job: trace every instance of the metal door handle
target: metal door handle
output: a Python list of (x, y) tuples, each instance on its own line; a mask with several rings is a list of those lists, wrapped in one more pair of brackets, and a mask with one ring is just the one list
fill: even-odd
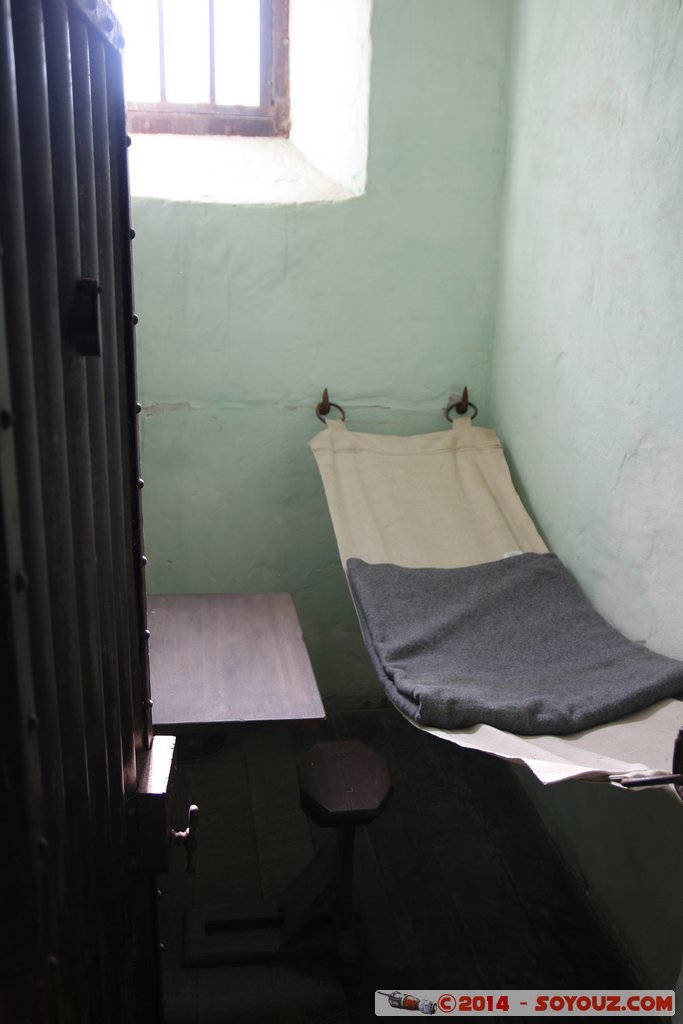
[(188, 826), (185, 830), (179, 831), (171, 829), (170, 834), (170, 844), (172, 847), (177, 845), (185, 847), (187, 860), (187, 873), (194, 873), (196, 866), (199, 826), (199, 807), (194, 804), (189, 807), (188, 816)]

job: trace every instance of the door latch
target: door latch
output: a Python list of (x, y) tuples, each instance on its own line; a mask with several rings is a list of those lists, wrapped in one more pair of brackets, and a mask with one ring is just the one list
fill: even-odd
[(183, 846), (186, 852), (187, 868), (187, 873), (194, 873), (196, 866), (198, 844), (199, 822), (199, 809), (197, 805), (193, 804), (189, 806), (188, 815), (188, 824), (186, 829), (179, 831), (171, 829), (169, 838), (170, 846)]

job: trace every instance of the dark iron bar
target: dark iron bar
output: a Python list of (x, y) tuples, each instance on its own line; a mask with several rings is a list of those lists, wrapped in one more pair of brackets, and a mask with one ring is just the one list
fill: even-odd
[[(12, 404), (10, 391), (3, 279), (0, 272), (0, 404), (2, 419), (0, 426), (0, 469), (3, 485), (0, 491), (0, 580), (16, 582), (14, 586), (0, 586), (0, 623), (13, 622), (12, 636), (3, 629), (0, 638), (4, 678), (13, 677), (18, 685), (11, 690), (4, 685), (3, 713), (0, 717), (0, 789), (5, 820), (11, 822), (19, 841), (19, 856), (12, 856), (5, 842), (0, 849), (0, 871), (12, 880), (12, 887), (3, 910), (6, 917), (19, 923), (18, 930), (3, 929), (0, 935), (0, 1018), (8, 1020), (23, 1016), (22, 1008), (14, 999), (17, 972), (31, 980), (30, 1012), (38, 1019), (46, 1019), (48, 1005), (47, 990), (43, 973), (44, 956), (41, 939), (46, 894), (40, 878), (39, 846), (42, 824), (43, 799), (38, 742), (35, 728), (27, 733), (25, 723), (36, 719), (31, 660), (26, 586), (17, 587), (16, 583), (25, 576), (22, 547), (18, 486), (13, 440)], [(4, 265), (0, 250), (0, 271)]]
[[(112, 563), (114, 603), (114, 616), (119, 668), (118, 681), (107, 694), (107, 728), (112, 796), (112, 808), (115, 814), (123, 813), (125, 786), (123, 764), (135, 765), (135, 756), (132, 713), (128, 692), (131, 670), (130, 631), (128, 617), (125, 561), (116, 558)], [(123, 501), (124, 485), (122, 462), (119, 368), (116, 353), (116, 298), (114, 286), (110, 285), (101, 294), (101, 312), (103, 347), (102, 363), (106, 422), (111, 534), (113, 551), (125, 549), (125, 518)], [(91, 34), (90, 45), (94, 153), (100, 274), (100, 280), (115, 282), (114, 267), (106, 71), (104, 44)]]
[[(137, 422), (137, 376), (135, 350), (133, 286), (129, 231), (130, 217), (130, 201), (127, 170), (126, 127), (122, 66), (119, 53), (107, 47), (106, 57), (108, 119), (111, 158), (110, 175), (114, 254), (116, 326), (120, 400), (120, 427), (122, 434), (123, 499), (125, 512), (126, 569), (132, 675), (128, 698), (133, 725), (135, 750), (149, 749), (152, 741), (152, 725), (147, 644), (142, 624), (146, 622), (146, 605), (143, 561), (143, 531), (141, 496), (137, 482), (140, 476)], [(124, 766), (126, 795), (133, 794), (136, 785), (135, 763), (125, 759)], [(122, 721), (126, 720), (127, 711), (122, 707)]]
[[(97, 642), (101, 660), (100, 674), (91, 677), (86, 693), (86, 706), (89, 724), (88, 751), (95, 801), (94, 818), (100, 839), (99, 864), (109, 877), (114, 869), (112, 842), (117, 830), (116, 821), (124, 819), (120, 781), (120, 741), (109, 733), (107, 719), (114, 701), (118, 704), (119, 669), (114, 620), (112, 542), (109, 512), (110, 506), (102, 357), (93, 355), (85, 358), (87, 409), (90, 433), (91, 497), (95, 540), (96, 590), (89, 596), (95, 602), (83, 610), (84, 617), (92, 616), (92, 634), (99, 635)], [(81, 256), (81, 277), (100, 280), (94, 169), (94, 150), (88, 27), (83, 19), (73, 19), (70, 28)], [(118, 895), (115, 884), (105, 888), (104, 909), (115, 937), (123, 932)], [(116, 958), (107, 953), (108, 940), (100, 937), (104, 969), (112, 973), (105, 986), (108, 990), (116, 977)], [(120, 1016), (116, 1003), (107, 1008), (113, 1022)], [(113, 781), (108, 775), (111, 761), (115, 764)], [(117, 743), (114, 751), (107, 749), (113, 742)], [(81, 628), (89, 629), (85, 618)], [(120, 943), (114, 937), (114, 950)], [(116, 815), (113, 823), (110, 810)]]
[(625, 777), (618, 780), (621, 786), (628, 788), (636, 788), (669, 785), (683, 786), (683, 775), (677, 773), (667, 775), (663, 775), (636, 777)]

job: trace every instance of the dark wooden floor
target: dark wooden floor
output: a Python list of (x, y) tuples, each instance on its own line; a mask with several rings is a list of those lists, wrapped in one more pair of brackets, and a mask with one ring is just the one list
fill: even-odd
[[(220, 753), (177, 769), (176, 820), (181, 824), (189, 801), (199, 803), (201, 818), (200, 856), (195, 876), (185, 875), (182, 855), (178, 850), (171, 874), (160, 877), (164, 954), (165, 1024), (291, 1024), (343, 1024), (374, 1019), (374, 990), (564, 988), (635, 988), (639, 986), (595, 918), (580, 886), (565, 870), (513, 774), (502, 762), (419, 732), (392, 709), (336, 713), (322, 732), (246, 734), (229, 738)], [(360, 965), (341, 965), (328, 957), (273, 965), (182, 968), (181, 955), (183, 909), (193, 901), (212, 903), (274, 895), (295, 876), (324, 836), (299, 811), (296, 760), (301, 752), (321, 738), (361, 739), (387, 759), (395, 789), (384, 815), (358, 833), (355, 888), (366, 953)]]

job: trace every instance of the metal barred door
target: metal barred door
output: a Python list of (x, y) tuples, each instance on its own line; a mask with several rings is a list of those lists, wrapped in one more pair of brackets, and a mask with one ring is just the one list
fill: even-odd
[(142, 871), (129, 845), (139, 763), (151, 745), (139, 476), (126, 133), (118, 25), (102, 0), (0, 0), (0, 485), (0, 597), (2, 616), (0, 679), (0, 755), (2, 910), (0, 1021), (100, 1024), (159, 1020), (160, 1006), (155, 876)]

